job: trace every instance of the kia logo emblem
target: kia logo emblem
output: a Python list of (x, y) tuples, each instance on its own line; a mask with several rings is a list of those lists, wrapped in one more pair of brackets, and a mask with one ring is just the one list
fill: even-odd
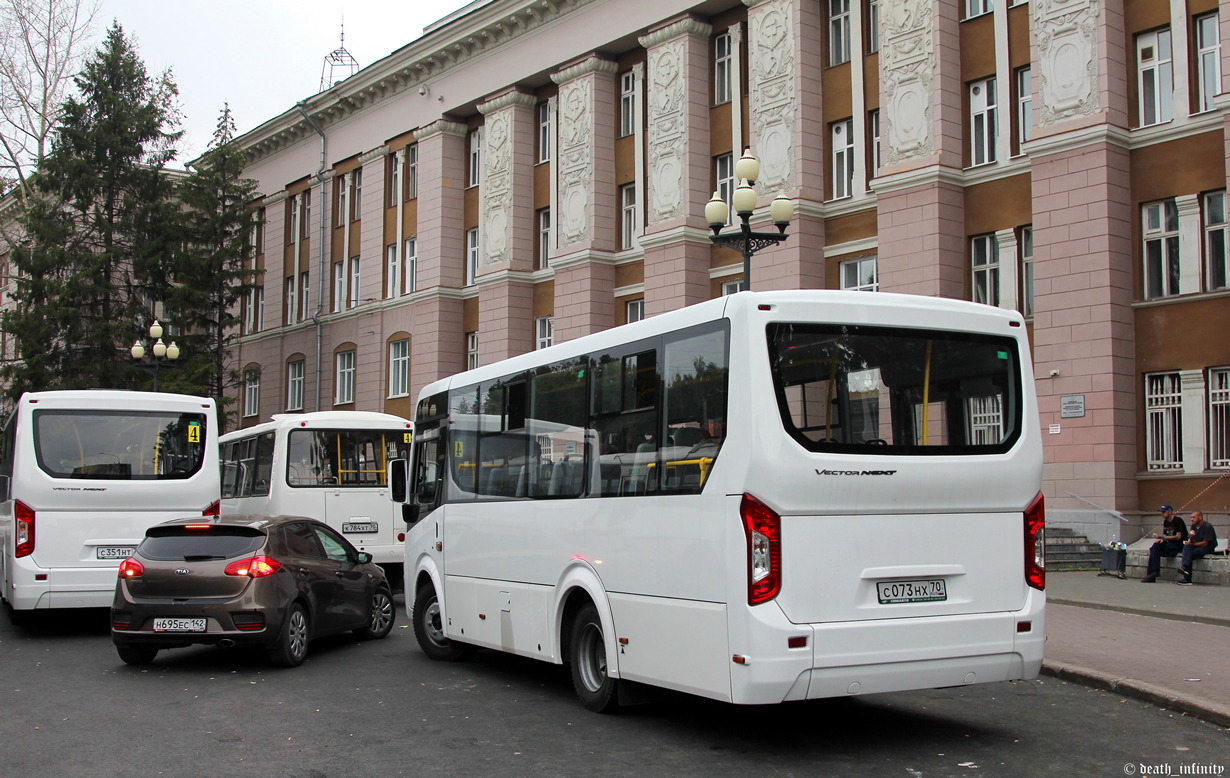
[(188, 568), (177, 568), (174, 572), (178, 575), (185, 575), (191, 572)]

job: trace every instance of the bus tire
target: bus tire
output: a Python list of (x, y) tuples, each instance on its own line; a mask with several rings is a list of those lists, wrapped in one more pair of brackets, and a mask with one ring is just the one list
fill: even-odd
[(301, 665), (306, 658), (310, 636), (308, 617), (302, 603), (294, 602), (283, 625), (278, 641), (268, 649), (270, 660), (275, 666), (291, 668)]
[(379, 588), (374, 592), (369, 601), (370, 607), (367, 624), (362, 628), (355, 630), (358, 637), (364, 640), (380, 639), (386, 637), (392, 629), (395, 619), (395, 609), (393, 600), (389, 591), (383, 588)]
[(618, 680), (609, 676), (604, 633), (598, 611), (592, 603), (587, 603), (578, 613), (572, 625), (569, 649), (570, 670), (575, 691), (582, 705), (592, 711), (600, 713), (613, 712), (618, 706)]
[(147, 645), (135, 644), (116, 644), (116, 650), (121, 660), (126, 664), (136, 666), (143, 666), (151, 664), (154, 660), (159, 650), (155, 647)]
[(444, 636), (438, 596), (432, 583), (425, 583), (416, 591), (412, 615), (414, 634), (423, 653), (433, 660), (453, 662), (463, 658), (470, 651), (468, 646), (449, 639)]

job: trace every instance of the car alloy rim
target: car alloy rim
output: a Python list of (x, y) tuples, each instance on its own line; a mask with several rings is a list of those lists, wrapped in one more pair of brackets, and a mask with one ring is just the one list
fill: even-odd
[(297, 657), (306, 653), (307, 641), (307, 625), (306, 618), (302, 610), (297, 609), (291, 613), (291, 619), (288, 637), (289, 647), (292, 654)]
[(378, 634), (384, 631), (392, 619), (393, 605), (391, 599), (383, 592), (379, 592), (373, 596), (370, 631), (373, 633)]

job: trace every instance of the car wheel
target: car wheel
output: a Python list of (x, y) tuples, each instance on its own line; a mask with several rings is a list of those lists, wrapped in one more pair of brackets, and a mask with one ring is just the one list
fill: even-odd
[(429, 583), (419, 588), (416, 594), (412, 614), (414, 632), (421, 650), (431, 659), (442, 661), (455, 661), (462, 658), (469, 650), (468, 646), (448, 639), (444, 636), (439, 601), (433, 585)]
[(618, 707), (618, 680), (609, 677), (605, 639), (597, 608), (591, 603), (581, 609), (573, 624), (569, 649), (570, 669), (574, 688), (581, 703), (589, 710), (601, 713), (611, 712)]
[(370, 599), (370, 611), (367, 625), (355, 631), (359, 638), (367, 640), (385, 638), (393, 627), (395, 619), (395, 608), (392, 597), (388, 591), (382, 588), (375, 591)]
[(295, 667), (302, 664), (307, 655), (309, 639), (309, 624), (307, 614), (303, 606), (297, 602), (292, 605), (284, 624), (278, 642), (268, 650), (272, 664), (282, 667)]
[(123, 662), (129, 665), (140, 666), (151, 664), (155, 658), (159, 650), (158, 648), (152, 646), (136, 644), (116, 644), (116, 649), (119, 656)]

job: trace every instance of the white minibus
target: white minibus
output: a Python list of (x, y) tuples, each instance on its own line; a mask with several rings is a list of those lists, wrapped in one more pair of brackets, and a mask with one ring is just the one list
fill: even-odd
[(321, 520), (346, 536), (359, 551), (368, 553), (382, 566), (401, 569), (405, 526), (389, 498), (387, 479), (388, 461), (408, 457), (413, 427), (409, 420), (385, 413), (357, 411), (326, 411), (273, 416), (271, 421), (228, 433), (221, 438), (222, 485), (222, 509), (225, 514), (300, 515)]
[(590, 710), (609, 711), (640, 682), (744, 705), (1034, 678), (1041, 667), (1044, 638), (1042, 451), (1026, 330), (1020, 313), (967, 302), (887, 293), (784, 291), (737, 293), (466, 372), (425, 386), (417, 404), (412, 464), (394, 472), (393, 497), (406, 500), (405, 576), (408, 612), (422, 650), (433, 659), (454, 660), (476, 645), (569, 666), (578, 697)]
[(212, 399), (178, 394), (106, 390), (76, 390), (23, 393), (0, 436), (0, 532), (4, 546), (0, 561), (3, 598), (16, 618), (36, 609), (110, 606), (113, 598), (117, 565), (134, 551), (149, 526), (171, 518), (219, 513), (218, 434), (215, 403)]

